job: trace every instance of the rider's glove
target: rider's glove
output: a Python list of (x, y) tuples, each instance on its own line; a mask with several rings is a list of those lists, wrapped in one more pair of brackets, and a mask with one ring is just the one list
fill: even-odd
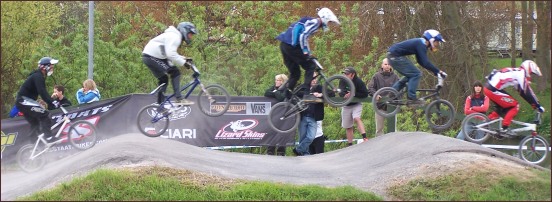
[(540, 106), (537, 108), (539, 112), (544, 113), (545, 112), (545, 108), (541, 106)]
[(439, 77), (444, 79), (448, 76), (444, 71), (440, 71), (437, 75)]
[(307, 61), (310, 61), (318, 59), (317, 58), (311, 54), (310, 53), (307, 57)]
[(185, 61), (184, 66), (188, 68), (189, 70), (191, 68), (193, 64), (192, 59), (193, 58), (186, 58), (186, 63)]
[(55, 100), (51, 103), (56, 107), (54, 108), (59, 108), (60, 104), (58, 101)]

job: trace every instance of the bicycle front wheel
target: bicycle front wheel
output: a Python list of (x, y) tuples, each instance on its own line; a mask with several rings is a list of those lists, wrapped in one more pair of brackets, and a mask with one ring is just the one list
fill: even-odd
[(454, 121), (455, 117), (455, 108), (450, 102), (446, 100), (439, 99), (432, 102), (426, 107), (425, 114), (426, 121), (428, 122), (429, 127), (435, 130), (443, 130), (447, 129), (451, 126)]
[(464, 134), (465, 139), (469, 141), (474, 143), (481, 144), (485, 141), (490, 137), (490, 134), (482, 130), (478, 129), (478, 127), (490, 130), (489, 125), (481, 125), (488, 122), (489, 122), (490, 119), (485, 115), (481, 113), (474, 113), (469, 115), (464, 118), (461, 124), (461, 129)]
[(157, 137), (165, 133), (168, 127), (169, 123), (169, 119), (167, 115), (165, 115), (160, 111), (157, 111), (162, 108), (157, 105), (149, 105), (142, 108), (139, 112), (137, 116), (137, 126), (141, 133), (149, 137)]
[(399, 100), (401, 99), (398, 91), (391, 87), (384, 87), (375, 92), (372, 98), (372, 103), (374, 111), (379, 115), (386, 118), (392, 117), (398, 113), (400, 109)]
[(97, 138), (97, 134), (95, 126), (91, 123), (87, 121), (83, 120), (82, 120), (74, 122), (69, 128), (68, 132), (67, 137), (71, 145), (76, 148), (80, 150), (86, 150), (92, 147), (96, 144)]
[(300, 113), (301, 111), (297, 105), (293, 105), (287, 102), (280, 102), (273, 106), (270, 111), (268, 117), (268, 122), (271, 128), (280, 133), (286, 133), (290, 132), (294, 130), (298, 127), (300, 120)]
[(527, 136), (520, 142), (519, 149), (520, 158), (523, 160), (533, 164), (537, 164), (541, 163), (545, 160), (548, 155), (549, 151), (549, 145), (548, 143), (542, 136), (538, 135), (534, 136), (530, 135), (531, 136)]
[[(354, 97), (355, 93), (355, 87), (352, 81), (348, 78), (342, 75), (335, 75), (330, 77), (322, 83), (323, 89), (323, 95), (324, 101), (334, 107), (341, 107), (349, 104)], [(348, 92), (350, 92), (350, 96), (348, 98), (344, 98), (344, 95)]]
[[(33, 159), (31, 159), (31, 155), (33, 151), (35, 145), (33, 144), (27, 144), (20, 148), (16, 156), (18, 165), (26, 172), (34, 172), (40, 169), (45, 165), (46, 161), (43, 155), (45, 155), (44, 153), (39, 156), (38, 156)], [(35, 155), (45, 149), (44, 146), (39, 143), (39, 145), (36, 150)]]
[(217, 84), (213, 84), (205, 87), (205, 91), (200, 91), (198, 98), (198, 106), (203, 113), (208, 116), (215, 117), (223, 115), (228, 109), (230, 104), (230, 96), (224, 87)]

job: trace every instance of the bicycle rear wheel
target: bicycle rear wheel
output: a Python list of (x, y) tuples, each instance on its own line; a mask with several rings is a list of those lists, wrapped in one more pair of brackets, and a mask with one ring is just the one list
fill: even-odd
[[(20, 148), (16, 156), (18, 165), (26, 172), (34, 172), (40, 169), (45, 165), (46, 161), (44, 157), (45, 153), (44, 153), (39, 156), (38, 156), (31, 160), (30, 158), (34, 148), (35, 144), (27, 144)], [(45, 149), (44, 145), (43, 145), (39, 143), (39, 144), (35, 153), (35, 155)]]
[(169, 124), (169, 120), (168, 115), (164, 115), (157, 110), (162, 108), (157, 105), (149, 105), (142, 108), (139, 112), (137, 116), (137, 126), (141, 133), (149, 137), (157, 137), (165, 133), (167, 129)]
[(451, 126), (454, 121), (455, 117), (455, 108), (450, 102), (446, 100), (439, 99), (432, 102), (426, 107), (425, 114), (426, 121), (428, 122), (429, 127), (435, 130), (443, 130), (447, 129)]
[(80, 150), (86, 150), (92, 147), (96, 144), (97, 136), (97, 132), (95, 126), (91, 123), (87, 121), (83, 120), (81, 120), (73, 123), (69, 128), (67, 135), (67, 137), (71, 145), (76, 148)]
[(300, 113), (301, 111), (297, 105), (293, 105), (288, 102), (280, 102), (273, 106), (270, 111), (268, 117), (268, 122), (271, 128), (276, 131), (280, 133), (286, 133), (290, 132), (294, 130), (298, 127), (300, 120)]
[[(471, 142), (475, 143), (480, 144), (487, 140), (490, 136), (490, 134), (476, 128), (475, 126), (482, 125), (480, 124), (486, 123), (490, 120), (487, 116), (481, 113), (474, 113), (469, 115), (464, 118), (461, 124), (461, 129), (464, 134), (465, 139)], [(489, 130), (490, 130), (489, 124), (485, 126), (479, 126)]]
[[(399, 100), (400, 102), (401, 96), (398, 91), (391, 87), (384, 87), (375, 92), (372, 98), (372, 103), (374, 111), (379, 115), (386, 118), (392, 117), (398, 113), (400, 109)], [(377, 98), (380, 97), (379, 99)]]
[[(355, 87), (352, 81), (348, 78), (342, 75), (335, 75), (330, 77), (322, 83), (323, 89), (323, 95), (324, 101), (334, 107), (341, 107), (349, 104), (354, 97), (355, 93)], [(346, 99), (343, 96), (348, 92), (350, 92), (350, 96)]]
[(223, 115), (227, 111), (229, 107), (230, 101), (230, 97), (228, 93), (225, 88), (217, 84), (213, 84), (205, 87), (205, 91), (200, 91), (198, 98), (198, 106), (203, 113), (208, 116), (215, 117)]
[(519, 151), (520, 157), (521, 159), (533, 164), (537, 164), (541, 163), (545, 160), (548, 155), (549, 151), (549, 145), (548, 143), (542, 136), (538, 135), (534, 136), (530, 135), (531, 136), (526, 136), (520, 143), (519, 147)]

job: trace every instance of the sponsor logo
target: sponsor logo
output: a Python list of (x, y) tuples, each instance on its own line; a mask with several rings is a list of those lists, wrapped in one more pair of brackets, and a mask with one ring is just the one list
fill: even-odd
[[(191, 107), (189, 106), (172, 106), (168, 103), (166, 103), (164, 107), (167, 109), (170, 109), (171, 113), (168, 118), (171, 121), (186, 118), (191, 112)], [(154, 117), (159, 115), (156, 108), (149, 108), (146, 113), (153, 118)], [(151, 105), (155, 105), (157, 104), (153, 104)]]
[(168, 131), (159, 137), (170, 139), (196, 139), (196, 129), (168, 129), (166, 130)]
[(6, 135), (2, 130), (1, 132), (1, 148), (0, 159), (3, 158), (3, 153), (4, 149), (8, 146), (10, 146), (14, 144), (17, 137), (17, 132), (8, 134)]
[(514, 100), (508, 97), (501, 97), (501, 100), (507, 103), (512, 103)]
[(258, 124), (258, 120), (254, 119), (243, 119), (241, 120), (234, 121), (225, 125), (219, 130), (215, 136), (215, 139), (245, 139), (249, 140), (254, 139), (260, 140), (268, 133), (263, 133), (253, 130)]
[[(82, 117), (86, 117), (99, 114), (100, 113), (104, 113), (108, 111), (114, 105), (106, 105), (108, 106), (103, 106), (87, 110), (70, 113), (67, 114), (67, 116), (71, 119), (79, 118)], [(60, 115), (52, 116), (52, 119), (56, 121), (56, 123), (63, 121), (63, 114), (58, 114)]]
[(40, 113), (45, 113), (45, 109), (40, 107), (33, 107), (32, 106), (31, 111), (34, 111)]
[[(61, 142), (65, 143), (68, 142), (67, 136), (69, 136), (69, 138), (76, 139), (82, 139), (92, 134), (93, 130), (88, 126), (90, 125), (80, 124), (75, 124), (71, 123), (66, 125), (63, 129), (61, 133), (61, 137), (59, 138), (66, 139)], [(96, 126), (100, 119), (99, 115), (91, 117), (84, 119), (84, 121), (88, 122), (95, 126)], [(75, 130), (70, 133), (69, 129), (70, 129), (72, 125), (74, 129)]]
[[(271, 107), (271, 103), (269, 102), (232, 102), (229, 106), (229, 108), (225, 115), (268, 115), (269, 112)], [(211, 108), (213, 110), (219, 110), (216, 112), (219, 112), (223, 109), (223, 105), (212, 105)]]

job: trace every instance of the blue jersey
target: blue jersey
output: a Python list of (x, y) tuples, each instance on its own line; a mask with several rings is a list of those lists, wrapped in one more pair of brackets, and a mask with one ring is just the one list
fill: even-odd
[(317, 18), (307, 17), (303, 17), (298, 21), (290, 25), (286, 31), (281, 33), (281, 34), (275, 38), (280, 41), (288, 44), (292, 46), (296, 46), (299, 45), (304, 53), (311, 53), (309, 48), (308, 39), (311, 34), (315, 33), (318, 29), (322, 27), (322, 23)]
[(433, 65), (429, 60), (427, 56), (427, 51), (428, 49), (425, 43), (426, 40), (423, 38), (414, 38), (397, 43), (391, 46), (388, 51), (391, 55), (399, 57), (404, 56), (415, 54), (418, 64), (432, 72), (436, 75), (441, 71)]

